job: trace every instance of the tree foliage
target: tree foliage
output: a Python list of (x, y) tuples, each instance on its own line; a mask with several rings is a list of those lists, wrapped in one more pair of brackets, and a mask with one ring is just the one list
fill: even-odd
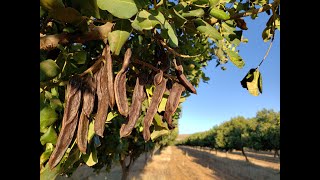
[(269, 110), (264, 108), (256, 113), (256, 116), (252, 118), (245, 118), (241, 116), (234, 117), (227, 121), (215, 126), (208, 131), (195, 133), (191, 135), (186, 139), (176, 144), (183, 145), (195, 146), (208, 147), (214, 149), (229, 151), (234, 149), (237, 150), (243, 150), (244, 147), (251, 148), (255, 150), (273, 150), (277, 152), (280, 148), (280, 111), (276, 112), (270, 108)]
[[(210, 80), (201, 69), (207, 66), (209, 61), (215, 59), (218, 66), (225, 70), (225, 64), (229, 61), (238, 68), (242, 68), (246, 64), (236, 48), (241, 44), (247, 42), (241, 33), (248, 28), (243, 17), (250, 16), (254, 21), (259, 13), (267, 13), (271, 16), (261, 37), (267, 42), (273, 40), (276, 30), (280, 30), (280, 15), (279, 10), (280, 0), (273, 1), (215, 0), (183, 0), (179, 1), (161, 0), (116, 0), (40, 0), (40, 140), (41, 144), (40, 169), (41, 179), (53, 179), (57, 174), (70, 173), (83, 162), (97, 170), (106, 165), (108, 169), (113, 162), (123, 161), (127, 156), (133, 160), (143, 152), (158, 146), (168, 145), (177, 135), (177, 125), (181, 110), (180, 104), (192, 93), (196, 93), (196, 88), (201, 81), (206, 82)], [(77, 110), (72, 108), (66, 109), (70, 96), (67, 87), (76, 77), (80, 77), (79, 86), (73, 91), (75, 96), (79, 97), (83, 95), (77, 94), (87, 91), (82, 89), (84, 81), (97, 76), (98, 66), (102, 64), (108, 64), (108, 60), (103, 60), (106, 56), (105, 49), (110, 50), (112, 65), (108, 66), (113, 78), (120, 73), (125, 73), (122, 78), (121, 94), (127, 97), (128, 107), (133, 104), (134, 89), (138, 75), (144, 74), (149, 78), (143, 87), (146, 98), (141, 103), (141, 110), (131, 132), (124, 138), (120, 133), (121, 126), (129, 121), (122, 112), (119, 105), (115, 106), (111, 104), (103, 121), (102, 133), (95, 132), (97, 109), (97, 101), (91, 106), (92, 110), (84, 115), (78, 114), (73, 114), (74, 119), (78, 120), (77, 116), (83, 116), (82, 123), (86, 133), (80, 133), (80, 137), (86, 137), (87, 142), (69, 134), (70, 144), (65, 145), (66, 149), (61, 159), (55, 167), (49, 167), (48, 160), (60, 142), (58, 139), (62, 132), (77, 131), (74, 125), (69, 125), (69, 129), (65, 130), (66, 123), (62, 121), (68, 111)], [(254, 95), (258, 95), (256, 89), (262, 94), (262, 76), (256, 67), (255, 71), (245, 77), (241, 85)], [(179, 102), (171, 106), (170, 115), (163, 116), (166, 109), (166, 104), (177, 97), (170, 98), (171, 90), (175, 83), (181, 84), (185, 89), (181, 94), (177, 93)], [(151, 106), (155, 107), (157, 111), (150, 112), (151, 122), (143, 122)], [(165, 85), (165, 90), (160, 92), (157, 85), (163, 80)], [(88, 101), (80, 100), (77, 107), (84, 107)], [(142, 136), (147, 128), (150, 132), (150, 136)], [(81, 143), (85, 144), (87, 148), (79, 148)], [(151, 102), (159, 98), (159, 103)], [(130, 57), (126, 54), (130, 50)], [(129, 59), (128, 64), (123, 61)], [(153, 97), (157, 93), (160, 97)], [(172, 122), (168, 120), (172, 116)]]

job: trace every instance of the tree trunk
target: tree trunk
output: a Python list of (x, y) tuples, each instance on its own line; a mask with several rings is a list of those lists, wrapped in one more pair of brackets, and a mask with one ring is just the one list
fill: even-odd
[(125, 158), (122, 160), (121, 158), (120, 162), (122, 170), (122, 173), (121, 180), (127, 180), (127, 178), (129, 174), (130, 167), (133, 161), (133, 157), (129, 156), (130, 160), (128, 165), (126, 165), (126, 158)]
[(242, 153), (245, 158), (248, 163), (249, 161), (244, 151), (244, 150), (243, 146), (241, 149)]
[(276, 159), (276, 156), (278, 156), (280, 160), (280, 157), (279, 150), (275, 150), (274, 156)]

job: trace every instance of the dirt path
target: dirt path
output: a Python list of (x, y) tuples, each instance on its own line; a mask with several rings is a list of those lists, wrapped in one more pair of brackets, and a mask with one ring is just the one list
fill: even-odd
[[(222, 152), (215, 153), (215, 151), (211, 151), (204, 149), (197, 149), (192, 147), (182, 146), (169, 146), (158, 152), (151, 158), (149, 154), (143, 154), (135, 161), (129, 173), (128, 180), (261, 180), (280, 180), (280, 162), (271, 162), (260, 160), (267, 157), (260, 154), (255, 154), (249, 157), (250, 163), (246, 162), (243, 156), (237, 154), (237, 152), (227, 155)], [(121, 169), (119, 165), (117, 165), (108, 173), (102, 171), (98, 174), (94, 173), (92, 169), (85, 166), (80, 166), (73, 174), (70, 178), (62, 177), (61, 176), (55, 180), (107, 180), (105, 179), (117, 180), (121, 180)], [(274, 159), (270, 158), (271, 160), (275, 161)]]
[(161, 154), (157, 155), (154, 155), (152, 159), (143, 170), (140, 175), (136, 172), (132, 172), (130, 179), (135, 180), (135, 179), (150, 180), (150, 179), (157, 180), (200, 180), (211, 179), (209, 180), (215, 179), (219, 180), (220, 178), (216, 176), (214, 171), (201, 165), (194, 162), (192, 157), (185, 155), (183, 151), (175, 146), (170, 146), (161, 151)]

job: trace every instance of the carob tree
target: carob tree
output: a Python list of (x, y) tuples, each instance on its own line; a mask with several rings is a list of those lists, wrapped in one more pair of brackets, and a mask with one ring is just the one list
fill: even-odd
[[(262, 38), (271, 45), (275, 35), (276, 30), (280, 30), (280, 0), (269, 1), (217, 0), (186, 0), (182, 1), (158, 0), (118, 0), (40, 0), (40, 140), (41, 144), (40, 161), (40, 179), (52, 179), (59, 174), (71, 174), (82, 162), (98, 170), (105, 165), (109, 169), (113, 161), (120, 161), (126, 170), (131, 166), (124, 163), (127, 157), (133, 161), (144, 151), (149, 151), (158, 145), (165, 146), (177, 133), (177, 121), (181, 113), (181, 103), (192, 93), (196, 94), (196, 88), (202, 79), (206, 83), (209, 79), (202, 70), (211, 59), (216, 59), (217, 65), (224, 69), (228, 60), (241, 69), (245, 63), (235, 48), (246, 41), (242, 34), (243, 30), (249, 30), (243, 17), (250, 16), (253, 21), (260, 13), (266, 12), (270, 17), (262, 34)], [(241, 85), (256, 96), (262, 93), (262, 76), (258, 69), (266, 55), (259, 65), (251, 70), (241, 81)]]

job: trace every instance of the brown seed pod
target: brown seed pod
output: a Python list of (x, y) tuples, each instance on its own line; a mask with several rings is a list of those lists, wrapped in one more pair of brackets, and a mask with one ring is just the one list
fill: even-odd
[(127, 118), (129, 109), (127, 98), (126, 89), (126, 77), (127, 69), (129, 65), (131, 56), (131, 50), (132, 49), (128, 48), (124, 56), (124, 59), (121, 70), (118, 72), (115, 78), (114, 85), (115, 98), (119, 113)]
[(170, 130), (171, 129), (175, 128), (173, 124), (172, 123), (172, 116), (176, 110), (179, 104), (179, 102), (182, 92), (185, 91), (185, 87), (182, 85), (176, 82), (175, 82), (172, 87), (170, 91), (170, 93), (167, 101), (166, 104), (164, 116), (164, 118), (167, 122), (169, 126)]
[(197, 94), (196, 90), (193, 85), (192, 85), (183, 73), (183, 69), (182, 65), (175, 65), (175, 69), (177, 77), (180, 82), (188, 91), (192, 93)]
[(236, 25), (238, 27), (243, 30), (248, 30), (247, 25), (246, 27), (246, 23), (243, 19), (239, 18), (240, 19), (235, 19)]
[(154, 85), (157, 85), (161, 83), (163, 76), (163, 71), (162, 70), (158, 72), (160, 73), (157, 73), (154, 77)]
[(160, 102), (166, 89), (166, 84), (167, 80), (164, 78), (163, 77), (161, 83), (155, 86), (155, 90), (154, 90), (152, 99), (151, 100), (150, 105), (144, 118), (143, 131), (143, 136), (145, 141), (148, 141), (150, 138), (150, 131), (149, 129), (150, 127), (155, 114), (156, 113)]
[(109, 103), (110, 103), (109, 105), (112, 110), (115, 104), (115, 100), (114, 85), (114, 81), (112, 65), (112, 59), (110, 51), (110, 46), (108, 45), (106, 45), (103, 51), (102, 56), (106, 57), (105, 58), (106, 64), (105, 63), (107, 73), (108, 81), (108, 85)]
[(82, 96), (83, 100), (82, 111), (80, 115), (80, 117), (78, 125), (77, 136), (77, 144), (80, 151), (84, 154), (86, 154), (87, 144), (87, 139), (89, 123), (89, 117), (93, 110), (95, 97), (96, 88), (96, 84), (93, 77), (89, 76), (88, 76), (83, 80), (82, 87)]
[(137, 76), (136, 82), (133, 93), (132, 99), (132, 103), (130, 107), (128, 116), (128, 120), (124, 125), (123, 123), (120, 129), (120, 137), (125, 137), (130, 135), (138, 119), (141, 112), (142, 103), (146, 97), (145, 90), (144, 92), (144, 87), (147, 81), (147, 79), (146, 74), (140, 74), (138, 78)]
[(76, 129), (78, 121), (79, 110), (81, 99), (81, 89), (80, 91), (81, 83), (81, 79), (77, 76), (72, 76), (67, 86), (66, 99), (66, 104), (62, 121), (62, 126), (58, 137), (56, 146), (54, 150), (49, 159), (48, 163), (51, 169), (53, 169), (60, 161), (71, 142), (74, 135), (74, 133)]
[(95, 117), (94, 128), (95, 133), (101, 137), (103, 137), (103, 133), (105, 128), (105, 123), (108, 112), (109, 100), (108, 90), (107, 81), (107, 73), (104, 69), (104, 65), (102, 62), (100, 70), (95, 73), (94, 76), (96, 83), (96, 92), (98, 99), (98, 107), (97, 112)]

